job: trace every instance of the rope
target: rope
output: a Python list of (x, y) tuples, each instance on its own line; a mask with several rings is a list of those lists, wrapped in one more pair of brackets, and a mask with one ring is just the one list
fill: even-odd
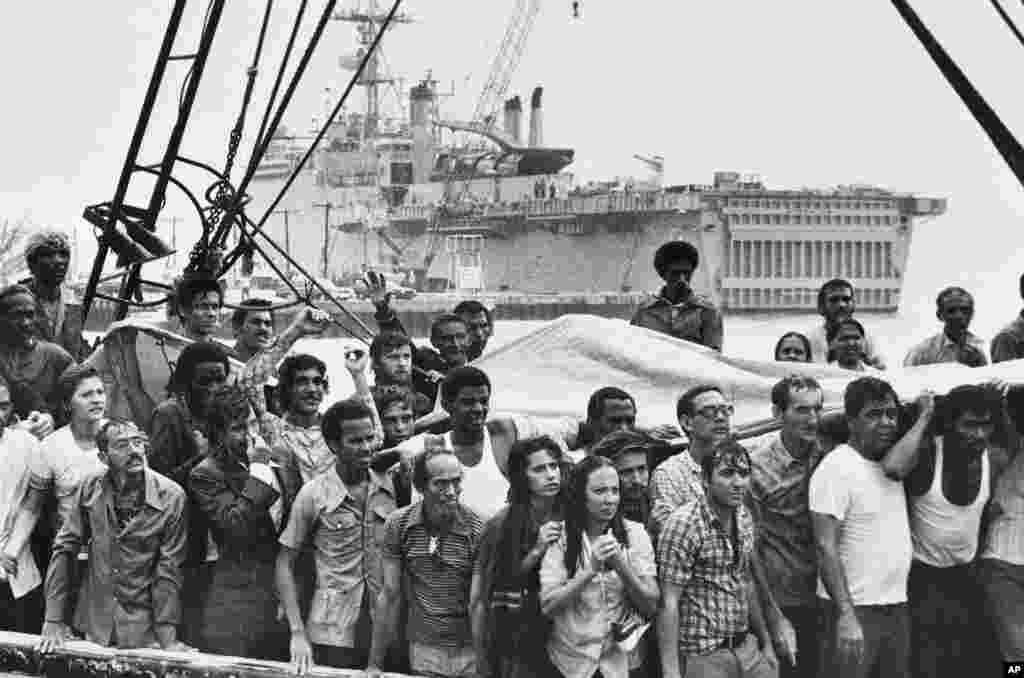
[(1013, 34), (1021, 45), (1024, 46), (1024, 37), (1021, 33), (1012, 19), (1002, 6), (999, 0), (990, 0), (990, 3)]

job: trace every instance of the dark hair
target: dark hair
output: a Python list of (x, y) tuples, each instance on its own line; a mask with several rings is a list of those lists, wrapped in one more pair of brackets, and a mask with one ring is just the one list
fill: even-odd
[(452, 312), (455, 316), (476, 315), (480, 313), (484, 313), (489, 324), (493, 325), (493, 320), (491, 311), (485, 305), (478, 301), (470, 299), (459, 302), (454, 308)]
[(681, 419), (682, 415), (694, 416), (693, 405), (697, 397), (704, 393), (711, 392), (716, 392), (724, 396), (721, 388), (716, 385), (710, 384), (700, 384), (689, 389), (682, 394), (677, 401), (676, 410), (677, 419)]
[(773, 355), (775, 360), (779, 361), (779, 353), (784, 342), (788, 339), (794, 337), (799, 339), (803, 345), (806, 357), (804, 362), (812, 362), (812, 355), (810, 341), (805, 335), (799, 332), (791, 331), (782, 335), (776, 343)]
[(751, 465), (751, 460), (749, 451), (734, 438), (727, 438), (714, 446), (710, 454), (706, 454), (702, 459), (700, 464), (703, 475), (705, 479), (710, 479), (715, 469), (725, 460), (738, 457), (746, 462), (748, 469)]
[(430, 337), (433, 338), (442, 325), (450, 323), (461, 323), (468, 331), (468, 328), (465, 320), (457, 315), (450, 313), (446, 313), (437, 317), (431, 322), (430, 331)]
[(953, 295), (962, 295), (970, 299), (973, 305), (973, 295), (963, 288), (959, 286), (949, 286), (942, 289), (936, 296), (936, 307), (937, 311), (941, 312), (943, 303), (946, 297)]
[(411, 339), (407, 335), (397, 332), (390, 331), (383, 332), (374, 337), (370, 345), (369, 352), (372, 363), (379, 363), (384, 354), (395, 350), (404, 346), (409, 346), (411, 352), (415, 352), (415, 347)]
[(671, 455), (671, 447), (667, 441), (660, 440), (644, 432), (638, 431), (619, 430), (610, 433), (599, 440), (590, 450), (590, 454), (607, 458), (614, 462), (616, 458), (627, 452), (643, 451), (648, 459), (648, 466), (650, 466), (652, 458), (659, 458)]
[(243, 326), (250, 312), (260, 312), (265, 311), (271, 314), (271, 320), (272, 324), (275, 318), (271, 309), (273, 305), (270, 300), (259, 298), (250, 298), (241, 302), (233, 312), (231, 321), (233, 327), (237, 330)]
[(198, 364), (211, 362), (220, 364), (224, 366), (226, 374), (230, 372), (230, 360), (226, 349), (220, 343), (208, 341), (190, 343), (182, 351), (178, 358), (171, 375), (167, 390), (172, 394), (186, 394)]
[(341, 400), (332, 404), (323, 415), (321, 419), (321, 430), (324, 440), (337, 443), (341, 440), (343, 426), (344, 422), (356, 421), (366, 419), (373, 420), (373, 414), (369, 407), (363, 402), (351, 398)]
[[(564, 564), (571, 579), (576, 573), (582, 551), (582, 534), (587, 525), (586, 492), (588, 480), (592, 473), (601, 468), (610, 468), (615, 471), (614, 465), (605, 457), (588, 455), (572, 468), (566, 493), (565, 522), (564, 534), (566, 545)], [(622, 546), (628, 548), (629, 542), (620, 505), (610, 522), (612, 532)]]
[(63, 404), (68, 405), (79, 385), (86, 380), (94, 377), (102, 379), (98, 371), (92, 365), (72, 364), (60, 375), (58, 382), (58, 388)]
[(673, 263), (680, 260), (690, 262), (696, 270), (700, 260), (699, 252), (695, 246), (686, 241), (676, 240), (661, 245), (657, 250), (654, 257), (653, 265), (658, 275), (664, 279), (665, 270)]
[(224, 384), (215, 388), (213, 392), (206, 411), (206, 434), (209, 440), (211, 451), (215, 454), (221, 454), (225, 452), (223, 444), (229, 426), (232, 422), (241, 417), (247, 417), (252, 408), (251, 403), (245, 390), (236, 384)]
[(846, 326), (851, 326), (857, 328), (863, 338), (866, 336), (866, 332), (862, 324), (858, 321), (852, 318), (846, 318), (848, 319), (841, 320), (828, 328), (826, 334), (826, 339), (829, 344), (838, 336), (840, 329)]
[(415, 455), (412, 466), (412, 481), (413, 485), (421, 494), (425, 492), (429, 480), (429, 476), (427, 470), (427, 465), (430, 460), (439, 456), (450, 455), (458, 459), (453, 451), (444, 447), (435, 447), (427, 446), (423, 451)]
[(818, 311), (820, 315), (824, 315), (826, 298), (829, 291), (839, 288), (846, 288), (850, 289), (852, 294), (855, 289), (852, 283), (845, 279), (838, 278), (834, 278), (821, 285), (819, 289), (817, 301)]
[[(512, 445), (509, 454), (507, 464), (509, 487), (507, 498), (508, 504), (529, 508), (531, 500), (528, 481), (526, 474), (529, 466), (529, 457), (536, 452), (543, 451), (549, 452), (553, 459), (561, 463), (565, 461), (563, 450), (554, 439), (547, 435), (542, 435), (518, 441)], [(564, 465), (562, 481), (563, 487), (567, 478), (566, 473), (569, 465)]]
[(290, 408), (291, 391), (294, 386), (296, 374), (301, 371), (315, 369), (320, 372), (325, 382), (325, 390), (326, 392), (327, 370), (325, 363), (315, 356), (308, 354), (294, 354), (285, 358), (278, 369), (278, 376), (277, 395), (279, 404), (283, 411), (287, 412)]
[(1019, 292), (1022, 299), (1024, 299), (1024, 273), (1022, 273), (1019, 279)]
[(793, 391), (808, 390), (822, 390), (819, 382), (813, 377), (794, 374), (783, 378), (773, 386), (771, 393), (771, 401), (773, 405), (783, 411), (787, 409), (790, 403), (790, 396)]
[(612, 386), (607, 386), (599, 389), (590, 396), (587, 407), (587, 421), (593, 421), (600, 418), (604, 413), (605, 402), (608, 400), (628, 400), (636, 408), (635, 400), (632, 396), (620, 388)]
[(1003, 399), (1000, 393), (995, 389), (981, 385), (961, 385), (950, 390), (941, 401), (941, 407), (938, 402), (936, 409), (939, 414), (937, 418), (937, 427), (940, 433), (948, 433), (955, 429), (957, 419), (965, 413), (985, 414), (989, 415), (996, 430), (1002, 430), (1003, 411)]
[(844, 394), (844, 411), (847, 417), (851, 419), (857, 417), (868, 403), (880, 401), (888, 397), (892, 397), (898, 408), (900, 404), (899, 399), (891, 384), (877, 377), (867, 376), (855, 379), (847, 385)]
[(96, 435), (95, 440), (97, 448), (100, 452), (106, 453), (108, 449), (111, 433), (113, 430), (128, 427), (132, 427), (145, 433), (134, 421), (118, 418), (113, 418), (105, 421), (99, 428)]
[(184, 279), (178, 286), (176, 297), (178, 310), (191, 309), (193, 305), (195, 297), (201, 294), (216, 293), (218, 297), (218, 303), (223, 305), (223, 290), (217, 280), (211, 278), (201, 277)]
[(441, 384), (441, 390), (442, 402), (453, 402), (463, 388), (470, 387), (486, 387), (491, 391), (491, 382), (487, 375), (478, 368), (466, 365), (452, 369), (446, 375)]
[(8, 299), (13, 296), (22, 295), (26, 295), (35, 300), (35, 295), (30, 288), (22, 284), (11, 284), (0, 289), (0, 313), (5, 313), (8, 309)]
[(404, 387), (388, 388), (380, 389), (374, 395), (375, 406), (379, 414), (382, 415), (389, 408), (396, 404), (401, 404), (406, 407), (415, 414), (415, 395), (411, 389)]

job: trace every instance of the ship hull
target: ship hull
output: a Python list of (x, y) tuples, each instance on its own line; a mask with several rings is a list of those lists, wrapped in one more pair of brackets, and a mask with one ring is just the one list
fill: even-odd
[[(733, 199), (731, 194), (704, 190), (635, 192), (588, 196), (569, 194), (570, 176), (483, 178), (457, 186), (467, 206), (464, 212), (453, 210), (440, 219), (437, 207), (453, 190), (439, 183), (409, 186), (404, 206), (391, 208), (388, 220), (377, 228), (354, 229), (343, 215), (352, 206), (372, 200), (373, 189), (323, 186), (312, 171), (302, 173), (277, 210), (291, 213), (287, 238), (282, 217), (270, 218), (265, 229), (279, 244), (288, 241), (292, 256), (314, 274), (345, 279), (369, 269), (394, 273), (422, 268), (418, 281), (421, 290), (458, 292), (466, 296), (485, 294), (611, 294), (633, 291), (655, 292), (662, 284), (652, 267), (656, 248), (671, 239), (691, 242), (702, 256), (692, 286), (727, 311), (815, 311), (818, 287), (829, 278), (847, 278), (855, 285), (861, 310), (894, 311), (898, 309), (915, 218), (923, 212), (899, 198), (857, 201), (845, 197), (823, 202), (835, 208), (814, 208), (815, 201), (792, 199), (788, 208), (771, 207), (786, 201)], [(280, 188), (277, 181), (254, 182), (251, 212), (258, 216)], [(538, 182), (555, 193), (555, 198), (534, 198)]]

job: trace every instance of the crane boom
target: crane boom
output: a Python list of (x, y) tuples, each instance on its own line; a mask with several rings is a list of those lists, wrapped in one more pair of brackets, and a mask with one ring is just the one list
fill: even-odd
[(494, 124), (497, 118), (496, 114), (525, 48), (526, 42), (540, 8), (541, 0), (516, 0), (516, 5), (498, 51), (492, 63), (491, 70), (473, 115), (472, 122), (480, 125), (488, 131)]

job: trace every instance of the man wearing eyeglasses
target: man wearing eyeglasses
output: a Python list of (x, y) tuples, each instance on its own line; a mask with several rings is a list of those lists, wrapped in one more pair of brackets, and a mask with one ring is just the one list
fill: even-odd
[[(849, 281), (836, 278), (823, 284), (818, 293), (818, 312), (825, 321), (805, 333), (811, 345), (811, 361), (817, 363), (827, 363), (829, 350), (828, 336), (830, 328), (834, 327), (838, 322), (852, 318), (856, 308), (854, 287)], [(869, 333), (865, 332), (863, 343), (867, 363), (878, 369), (885, 369), (885, 364)]]
[(111, 419), (100, 428), (96, 438), (99, 457), (108, 468), (83, 480), (75, 506), (57, 535), (45, 583), (46, 613), (39, 650), (46, 654), (73, 637), (65, 616), (72, 590), (71, 569), (81, 548), (88, 550), (88, 563), (81, 588), (77, 595), (73, 625), (89, 642), (121, 648), (158, 648), (175, 651), (189, 649), (177, 639), (177, 626), (181, 621), (182, 564), (186, 553), (186, 500), (184, 491), (175, 483), (147, 467), (148, 437), (132, 422)]

